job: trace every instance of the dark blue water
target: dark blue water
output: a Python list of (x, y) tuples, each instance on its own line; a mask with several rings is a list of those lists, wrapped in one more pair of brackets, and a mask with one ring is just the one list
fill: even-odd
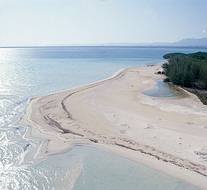
[[(19, 190), (26, 189), (69, 189), (70, 185), (69, 181), (79, 181), (75, 189), (90, 189), (90, 186), (96, 182), (90, 183), (92, 173), (97, 172), (93, 164), (85, 158), (92, 153), (89, 151), (85, 151), (84, 155), (80, 154), (78, 148), (74, 153), (74, 157), (69, 153), (48, 157), (44, 162), (37, 164), (32, 156), (39, 145), (40, 139), (28, 139), (24, 138), (27, 127), (20, 124), (19, 122), (24, 113), (27, 102), (31, 97), (50, 93), (57, 90), (61, 90), (103, 79), (110, 76), (115, 72), (123, 68), (159, 63), (163, 61), (162, 57), (165, 53), (176, 52), (181, 52), (186, 53), (199, 51), (202, 49), (162, 48), (115, 47), (47, 47), (42, 48), (0, 48), (0, 189)], [(131, 189), (139, 189), (143, 190), (144, 183), (138, 188), (133, 180), (137, 178), (141, 179), (139, 175), (144, 175), (147, 179), (149, 178), (144, 169), (140, 174), (138, 171), (141, 166), (132, 163), (117, 157), (115, 158), (119, 160), (120, 169), (124, 164), (125, 168), (122, 172), (121, 177), (119, 174), (120, 170), (117, 170), (117, 165), (112, 164), (109, 170), (105, 170), (105, 165), (112, 160), (114, 160), (114, 155), (104, 156), (99, 157), (101, 163), (99, 172), (105, 171), (104, 176), (110, 176), (105, 182), (102, 189), (115, 189), (117, 183), (120, 190), (126, 189), (127, 184), (131, 183)], [(179, 189), (196, 189), (196, 188), (172, 178), (170, 190)], [(134, 165), (136, 176), (132, 181), (122, 180), (123, 175), (128, 175), (128, 170)], [(163, 190), (163, 185), (153, 183), (149, 183), (148, 189), (152, 189)], [(164, 179), (163, 174), (158, 180), (156, 177), (156, 183), (162, 183)], [(97, 174), (97, 185), (103, 177), (102, 175)], [(176, 183), (182, 183), (182, 186), (177, 187)], [(110, 179), (114, 179), (115, 184), (111, 183)], [(93, 189), (100, 189), (95, 184)], [(86, 184), (87, 188), (84, 188), (83, 181)], [(75, 176), (74, 173), (77, 174), (77, 180)], [(26, 149), (28, 143), (30, 146)], [(155, 172), (154, 176), (158, 175)], [(61, 161), (64, 160), (66, 164)], [(54, 164), (56, 168), (54, 171)], [(97, 154), (103, 154), (98, 152)], [(116, 178), (113, 178), (115, 174)]]

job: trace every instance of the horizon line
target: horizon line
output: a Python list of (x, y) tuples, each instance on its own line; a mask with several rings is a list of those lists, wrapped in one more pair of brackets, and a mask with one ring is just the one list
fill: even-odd
[(0, 48), (45, 48), (62, 47), (66, 47), (64, 48), (71, 47), (121, 47), (119, 48), (124, 47), (141, 48), (173, 48), (200, 48), (204, 49), (207, 48), (207, 46), (197, 46), (195, 45), (187, 46), (171, 45), (144, 45), (128, 44), (126, 42), (125, 46), (124, 44), (106, 44), (94, 44), (88, 45), (90, 44), (84, 45), (52, 45), (32, 45), (14, 46), (0, 46)]

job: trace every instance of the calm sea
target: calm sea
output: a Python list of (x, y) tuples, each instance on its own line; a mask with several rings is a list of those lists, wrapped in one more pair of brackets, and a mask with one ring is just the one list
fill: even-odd
[(155, 48), (123, 47), (43, 47), (41, 48), (0, 48), (0, 190), (53, 190), (67, 190), (71, 189), (80, 190), (124, 190), (128, 189), (133, 190), (196, 190), (197, 188), (171, 177), (121, 157), (89, 147), (76, 147), (64, 154), (50, 156), (45, 160), (37, 163), (33, 158), (33, 154), (39, 145), (40, 139), (26, 139), (24, 136), (28, 126), (22, 126), (19, 122), (25, 111), (26, 105), (31, 97), (41, 95), (46, 95), (52, 92), (90, 83), (108, 77), (117, 71), (123, 68), (149, 64), (156, 64), (163, 61), (162, 57), (165, 53), (176, 52), (186, 52), (207, 51), (206, 49), (176, 48)]

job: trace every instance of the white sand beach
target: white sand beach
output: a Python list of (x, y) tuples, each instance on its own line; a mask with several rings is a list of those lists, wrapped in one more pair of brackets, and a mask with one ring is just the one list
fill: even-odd
[(91, 144), (119, 154), (157, 169), (201, 187), (207, 190), (207, 107), (203, 105), (196, 96), (185, 91), (181, 90), (184, 95), (169, 98), (163, 97), (151, 97), (143, 94), (143, 92), (156, 86), (156, 80), (164, 78), (163, 76), (155, 74), (160, 68), (160, 64), (155, 66), (149, 66), (125, 69), (114, 76), (110, 78), (96, 83), (70, 90), (57, 93), (42, 97), (33, 98), (29, 104), (23, 122), (31, 126), (28, 135), (35, 137), (39, 137), (45, 140), (39, 150), (38, 157), (43, 157), (47, 155), (61, 152), (66, 150), (75, 144)]

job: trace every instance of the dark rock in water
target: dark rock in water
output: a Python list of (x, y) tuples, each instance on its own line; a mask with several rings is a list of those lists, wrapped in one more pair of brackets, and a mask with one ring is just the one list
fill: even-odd
[(165, 73), (164, 71), (159, 71), (155, 74), (162, 75), (166, 74)]
[(24, 151), (26, 151), (29, 147), (30, 146), (32, 145), (28, 143), (29, 144), (26, 144), (25, 148), (24, 146)]

